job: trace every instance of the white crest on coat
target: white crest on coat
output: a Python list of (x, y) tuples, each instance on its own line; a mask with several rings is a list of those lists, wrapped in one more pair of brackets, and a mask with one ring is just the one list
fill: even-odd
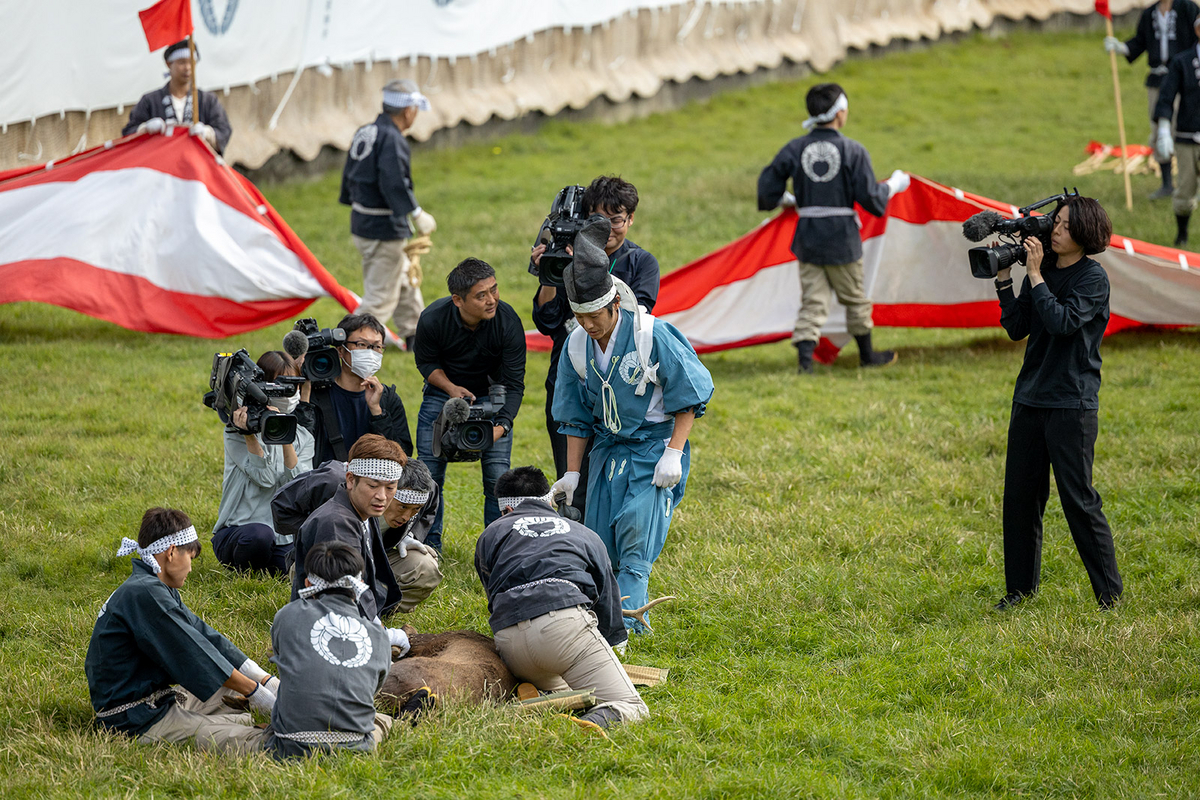
[[(823, 183), (831, 181), (838, 175), (841, 165), (841, 154), (837, 147), (828, 141), (816, 141), (806, 147), (801, 156), (801, 165), (804, 172), (809, 179), (817, 183)], [(817, 164), (825, 164), (827, 168), (823, 173), (818, 174), (815, 168)]]
[(367, 157), (371, 153), (374, 144), (378, 135), (378, 128), (373, 124), (361, 127), (357, 130), (352, 140), (349, 150), (349, 155), (353, 160), (360, 161)]
[[(513, 530), (520, 535), (532, 538), (545, 538), (551, 536), (564, 534), (570, 532), (570, 527), (566, 520), (557, 516), (532, 516), (516, 519), (513, 524)], [(550, 525), (549, 529), (535, 530), (535, 526), (542, 526)]]
[[(359, 620), (329, 612), (315, 623), (310, 633), (311, 644), (319, 655), (331, 664), (351, 668), (363, 666), (372, 656), (372, 645), (368, 631)], [(334, 638), (353, 643), (356, 647), (356, 654), (351, 659), (341, 660), (331, 652), (329, 645)]]
[(618, 367), (620, 378), (630, 385), (636, 385), (641, 377), (642, 370), (639, 355), (635, 350), (627, 353), (622, 357)]

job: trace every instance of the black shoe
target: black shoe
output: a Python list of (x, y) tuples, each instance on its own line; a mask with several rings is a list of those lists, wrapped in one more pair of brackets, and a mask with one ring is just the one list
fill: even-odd
[(813, 374), (814, 370), (813, 363), (813, 356), (817, 342), (811, 341), (801, 341), (793, 343), (798, 352), (798, 372), (801, 374)]
[(1177, 227), (1177, 236), (1175, 240), (1174, 245), (1178, 247), (1186, 245), (1188, 241), (1188, 232), (1190, 219), (1190, 215), (1176, 215)]
[(1188, 244), (1188, 236), (1177, 236), (1173, 243), (1175, 247), (1182, 247)]
[(898, 361), (898, 354), (893, 350), (873, 351), (871, 333), (854, 337), (859, 349), (861, 367), (876, 367), (889, 365)]
[(1173, 195), (1173, 187), (1169, 185), (1164, 185), (1148, 196), (1148, 200), (1155, 201), (1162, 200), (1171, 198)]
[(1005, 611), (1017, 605), (1025, 600), (1028, 596), (1023, 594), (1014, 592), (1010, 592), (994, 605), (994, 610), (999, 611)]
[(605, 706), (606, 707), (595, 708), (580, 716), (579, 719), (592, 723), (603, 729), (607, 728), (612, 724), (621, 720), (621, 714), (611, 707)]
[(1098, 600), (1098, 604), (1101, 611), (1108, 611), (1114, 609), (1119, 603), (1120, 599), (1120, 595), (1113, 596), (1111, 595), (1102, 595)]

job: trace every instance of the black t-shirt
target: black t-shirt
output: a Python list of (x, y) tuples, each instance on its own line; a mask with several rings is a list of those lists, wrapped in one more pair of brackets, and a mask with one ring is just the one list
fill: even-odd
[(330, 385), (330, 396), (344, 442), (351, 445), (368, 432), (370, 413), (365, 397), (365, 390), (355, 392), (347, 390), (335, 383)]
[(1014, 389), (1014, 403), (1043, 408), (1099, 409), (1098, 396), (1101, 379), (1101, 360), (1099, 349), (1109, 318), (1109, 280), (1103, 268), (1094, 258), (1086, 257), (1069, 267), (1058, 269), (1054, 254), (1048, 254), (1042, 266), (1043, 283), (1032, 288), (1028, 277), (1024, 278), (1019, 296), (1014, 296), (1011, 286), (999, 291), (1002, 325), (1014, 341), (1028, 336), (1024, 360)]

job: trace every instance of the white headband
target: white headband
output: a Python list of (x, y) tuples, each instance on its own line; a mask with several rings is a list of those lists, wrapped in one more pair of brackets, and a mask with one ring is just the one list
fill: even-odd
[(346, 471), (360, 477), (389, 482), (399, 480), (402, 474), (402, 467), (400, 463), (387, 459), (363, 458), (357, 458), (350, 461)]
[(420, 111), (429, 111), (431, 106), (427, 97), (419, 91), (410, 92), (405, 92), (385, 89), (383, 92), (383, 103), (388, 106), (396, 108), (403, 108), (412, 106), (416, 106)]
[(496, 499), (500, 509), (511, 508), (515, 509), (518, 505), (528, 500), (540, 501), (553, 506), (553, 491), (550, 492), (543, 496), (500, 497)]
[(190, 58), (190, 51), (188, 47), (181, 47), (167, 56), (165, 60), (168, 64), (181, 59)]
[(127, 555), (136, 552), (155, 574), (161, 573), (161, 568), (153, 555), (164, 552), (171, 546), (181, 546), (198, 540), (198, 536), (193, 525), (182, 530), (159, 539), (144, 548), (140, 547), (137, 541), (124, 537), (117, 553), (118, 557)]
[(430, 499), (431, 492), (422, 492), (408, 488), (398, 490), (395, 494), (395, 500), (400, 503), (414, 505), (423, 505)]
[(309, 574), (307, 578), (311, 585), (299, 590), (299, 596), (303, 599), (307, 599), (323, 591), (333, 588), (342, 588), (349, 589), (354, 592), (356, 601), (369, 588), (358, 576), (344, 575), (331, 583), (317, 576)]
[(848, 110), (848, 99), (843, 92), (837, 99), (831, 108), (822, 114), (809, 117), (802, 124), (805, 129), (809, 130), (818, 125), (825, 124), (831, 122), (841, 110)]
[(592, 313), (611, 305), (617, 294), (617, 287), (615, 282), (603, 296), (592, 301), (578, 304), (574, 302), (569, 301), (570, 307), (573, 313), (580, 314)]

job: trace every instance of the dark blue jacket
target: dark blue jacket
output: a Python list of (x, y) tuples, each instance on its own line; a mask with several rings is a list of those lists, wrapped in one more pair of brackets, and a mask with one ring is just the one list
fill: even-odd
[[(131, 112), (128, 123), (122, 130), (122, 136), (134, 133), (140, 124), (154, 118), (160, 118), (175, 124), (191, 124), (193, 120), (191, 93), (185, 97), (184, 121), (176, 120), (168, 84), (142, 96)], [(223, 153), (231, 136), (232, 130), (224, 109), (213, 93), (204, 91), (198, 91), (198, 99), (200, 106), (199, 122), (203, 122), (213, 128), (217, 143), (216, 149), (218, 153)]]
[(412, 234), (406, 217), (419, 207), (413, 193), (410, 165), (411, 155), (409, 143), (387, 113), (381, 113), (374, 122), (358, 129), (352, 141), (344, 167), (339, 202), (352, 207), (351, 232), (355, 235), (372, 240), (392, 240), (409, 238)]
[(1170, 61), (1178, 54), (1195, 46), (1197, 41), (1194, 25), (1200, 13), (1200, 7), (1190, 0), (1174, 0), (1168, 15), (1168, 24), (1175, 23), (1167, 29), (1168, 41), (1168, 56), (1165, 62), (1162, 58), (1159, 45), (1159, 33), (1155, 28), (1155, 17), (1157, 2), (1142, 10), (1134, 37), (1125, 42), (1128, 48), (1127, 60), (1131, 63), (1145, 51), (1150, 69), (1144, 85), (1152, 88), (1160, 86)]

